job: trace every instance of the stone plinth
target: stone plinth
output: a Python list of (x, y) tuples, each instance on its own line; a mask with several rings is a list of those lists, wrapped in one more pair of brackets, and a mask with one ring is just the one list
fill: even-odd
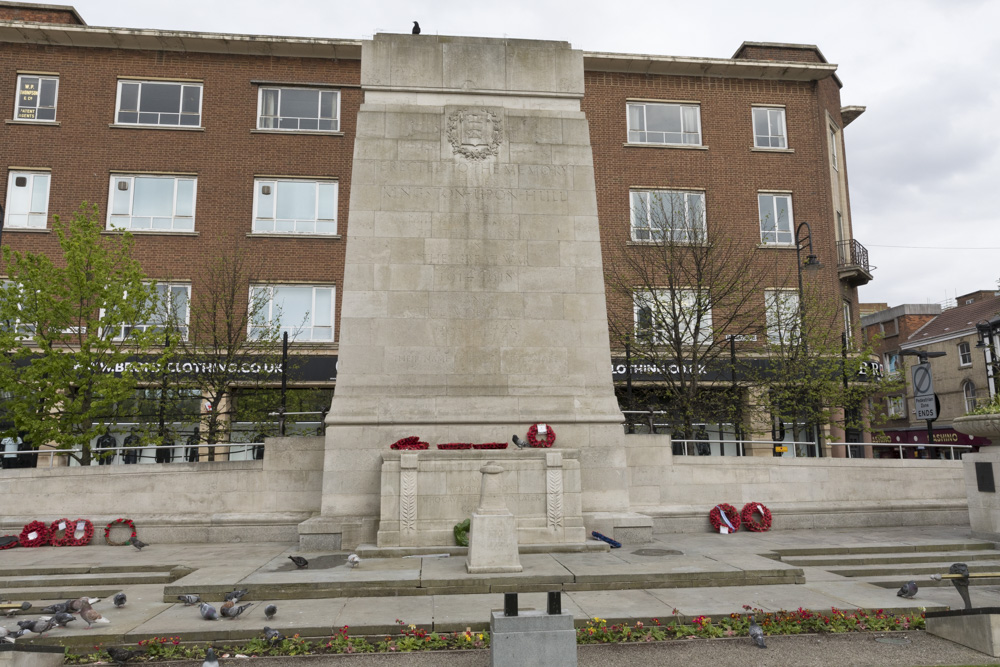
[(493, 573), (514, 573), (522, 571), (518, 553), (517, 526), (516, 520), (507, 507), (503, 491), (501, 475), (505, 470), (495, 462), (491, 461), (479, 468), (482, 476), (479, 506), (472, 514), (467, 561), (467, 571), (472, 574)]
[(377, 541), (378, 547), (417, 546), (454, 546), (453, 527), (471, 516), (480, 504), (480, 467), (492, 459), (505, 468), (498, 476), (506, 505), (515, 516), (518, 542), (522, 544), (560, 544), (583, 543), (586, 539), (580, 501), (580, 468), (578, 451), (557, 449), (532, 449), (528, 450), (481, 450), (402, 452), (385, 452), (381, 476), (381, 510)]
[(982, 437), (990, 440), (993, 445), (1000, 441), (1000, 414), (982, 414), (980, 415), (971, 415), (955, 418), (952, 423), (954, 430), (967, 435)]
[(576, 633), (572, 616), (568, 611), (554, 616), (538, 611), (520, 611), (518, 616), (507, 617), (500, 611), (493, 611), (491, 618), (491, 667), (520, 667), (530, 665), (543, 665), (547, 667), (574, 667), (578, 664), (577, 656)]
[(1000, 657), (1000, 607), (957, 610), (926, 613), (926, 631), (930, 634), (935, 635), (994, 657)]
[[(973, 536), (980, 539), (1000, 540), (1000, 495), (997, 491), (1000, 474), (1000, 451), (993, 451), (997, 448), (990, 447), (977, 453), (963, 455), (962, 461), (970, 524)], [(980, 479), (976, 472), (978, 467), (980, 476), (985, 473), (993, 483), (994, 490), (990, 490), (987, 482), (981, 491)]]

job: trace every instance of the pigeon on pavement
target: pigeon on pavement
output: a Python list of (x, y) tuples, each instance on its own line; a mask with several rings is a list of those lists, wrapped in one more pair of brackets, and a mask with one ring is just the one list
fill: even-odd
[(265, 625), (263, 629), (265, 639), (272, 644), (282, 641), (284, 638), (280, 633), (280, 632)]
[(749, 627), (749, 636), (759, 648), (767, 648), (765, 643), (764, 634), (761, 626), (757, 624), (755, 617), (752, 617)]
[(120, 608), (124, 606), (127, 600), (126, 594), (124, 592), (120, 592), (113, 597), (113, 603), (116, 608)]
[(177, 595), (177, 599), (185, 604), (185, 606), (189, 606), (197, 604), (200, 602), (200, 595), (196, 594)]
[(273, 604), (268, 604), (264, 610), (265, 616), (267, 620), (271, 620), (277, 612), (277, 607)]
[(9, 633), (6, 627), (0, 626), (0, 642), (15, 643), (16, 633)]
[(915, 581), (911, 580), (904, 584), (902, 586), (897, 593), (897, 596), (909, 599), (912, 599), (918, 591), (918, 587)]
[(91, 628), (93, 623), (101, 623), (110, 624), (109, 620), (104, 618), (101, 614), (92, 608), (88, 602), (80, 612), (80, 617), (88, 623), (88, 629)]
[(19, 621), (18, 626), (23, 630), (42, 636), (46, 632), (56, 626), (56, 621), (50, 617), (40, 617), (40, 619)]
[(79, 613), (85, 608), (99, 601), (99, 598), (93, 598), (84, 596), (74, 600), (67, 600), (68, 608), (63, 611)]
[(52, 617), (56, 624), (61, 627), (65, 627), (69, 623), (76, 620), (76, 616), (67, 612), (59, 612)]
[(417, 21), (413, 21), (413, 27), (411, 32), (412, 34), (417, 35), (421, 33), (421, 29), (418, 22)]
[(225, 594), (224, 600), (229, 601), (240, 602), (243, 597), (248, 594), (249, 590), (247, 589), (237, 589)]
[(70, 606), (70, 602), (61, 602), (43, 608), (42, 611), (44, 613), (54, 614), (67, 612)]
[(519, 448), (525, 448), (529, 446), (527, 442), (519, 438), (519, 436), (515, 434), (512, 439), (513, 443)]
[(114, 662), (119, 665), (123, 665), (136, 656), (141, 654), (141, 651), (124, 649), (124, 648), (111, 646), (105, 650)]
[(200, 607), (200, 613), (202, 617), (206, 620), (218, 620), (219, 616), (217, 611), (214, 606), (206, 602), (203, 602)]
[(148, 546), (148, 544), (140, 540), (136, 537), (130, 537), (130, 543), (137, 549), (135, 550), (141, 551), (144, 547)]
[(359, 566), (361, 561), (360, 557), (356, 554), (350, 554), (347, 558), (347, 563), (353, 568)]
[(237, 607), (233, 605), (227, 606), (224, 604), (221, 611), (223, 616), (229, 618), (237, 618), (254, 603), (248, 603)]
[(202, 667), (219, 667), (219, 663), (215, 655), (213, 648), (209, 647), (206, 653), (206, 656), (204, 661)]
[(291, 555), (287, 557), (295, 564), (297, 568), (302, 569), (308, 568), (309, 563), (305, 558), (298, 556), (293, 556)]

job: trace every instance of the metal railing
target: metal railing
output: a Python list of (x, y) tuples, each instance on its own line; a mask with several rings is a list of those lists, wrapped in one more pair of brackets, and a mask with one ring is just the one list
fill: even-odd
[(868, 251), (864, 246), (854, 239), (837, 241), (838, 255), (838, 267), (858, 266), (870, 274)]
[[(227, 461), (259, 460), (263, 458), (266, 445), (264, 442), (220, 442), (211, 444), (203, 443), (196, 445), (146, 445), (107, 447), (109, 448), (93, 447), (89, 448), (91, 456), (90, 466), (101, 465), (122, 465), (164, 463), (195, 463), (208, 462), (202, 456), (201, 451), (210, 447), (216, 449), (215, 456), (224, 456)], [(79, 466), (78, 460), (72, 457), (82, 457), (84, 449), (77, 447), (64, 449), (44, 449), (28, 451), (0, 453), (0, 460), (15, 460), (19, 457), (37, 457), (34, 465), (27, 467), (56, 467), (56, 461), (66, 460), (66, 466)], [(169, 458), (165, 457), (161, 460), (157, 460), (157, 451), (169, 450)], [(190, 458), (189, 454), (192, 449), (197, 450), (197, 459)], [(110, 457), (101, 459), (101, 455), (110, 452), (114, 453)], [(48, 466), (44, 465), (39, 459), (48, 459)], [(177, 455), (175, 450), (181, 450), (181, 454)], [(151, 456), (147, 457), (146, 452), (152, 452)], [(130, 458), (130, 454), (135, 454), (135, 459)]]
[(976, 447), (972, 445), (942, 444), (933, 444), (917, 443), (913, 444), (895, 443), (826, 443), (831, 447), (846, 447), (846, 458), (859, 458), (852, 455), (855, 447), (872, 447), (874, 453), (894, 450), (900, 459), (910, 459), (914, 460), (926, 458), (939, 459), (943, 457), (921, 457), (917, 456), (911, 457), (904, 456), (904, 450), (912, 449), (916, 452), (930, 453), (934, 450), (948, 453), (944, 458), (951, 460), (960, 460), (963, 451), (971, 451)]

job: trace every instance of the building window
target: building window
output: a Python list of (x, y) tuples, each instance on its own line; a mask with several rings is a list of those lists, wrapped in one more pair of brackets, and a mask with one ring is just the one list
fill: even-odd
[(631, 238), (635, 241), (655, 241), (694, 242), (704, 238), (706, 228), (705, 217), (705, 193), (662, 190), (634, 190), (630, 192), (631, 206)]
[(849, 350), (853, 348), (853, 338), (852, 315), (851, 302), (845, 299), (842, 304), (843, 322), (844, 344), (846, 349)]
[(338, 182), (329, 180), (256, 179), (255, 186), (253, 233), (320, 234), (333, 235), (337, 233), (336, 218), (338, 195)]
[(960, 366), (971, 366), (972, 362), (972, 357), (970, 345), (968, 342), (963, 342), (958, 345)]
[(897, 374), (900, 370), (900, 355), (896, 352), (887, 352), (885, 355), (885, 359), (886, 373), (891, 376)]
[(695, 104), (629, 102), (627, 106), (628, 112), (628, 143), (664, 144), (669, 145), (701, 145), (702, 141), (700, 125), (700, 106)]
[(261, 337), (265, 332), (265, 328), (275, 326), (280, 327), (280, 333), (288, 332), (290, 340), (301, 342), (308, 341), (333, 341), (335, 287), (332, 286), (290, 285), (267, 285), (251, 287), (251, 312), (253, 317), (250, 333), (251, 337)]
[(712, 319), (709, 292), (690, 289), (655, 289), (634, 291), (634, 315), (635, 333), (637, 340), (651, 342), (656, 345), (671, 345), (678, 339), (682, 345), (704, 344), (711, 341), (712, 333)]
[(125, 229), (135, 231), (165, 231), (181, 232), (194, 230), (196, 187), (197, 178), (182, 176), (162, 176), (116, 175), (111, 178), (108, 229)]
[(760, 148), (788, 148), (786, 133), (785, 114), (785, 108), (761, 107), (754, 107), (752, 113), (754, 140), (754, 146)]
[(903, 396), (891, 396), (887, 398), (888, 418), (903, 418), (906, 416), (905, 411), (905, 400)]
[(973, 382), (967, 380), (962, 384), (962, 388), (965, 404), (965, 412), (973, 412), (976, 408), (976, 388)]
[(58, 89), (58, 77), (31, 75), (19, 75), (17, 81), (17, 93), (15, 115), (15, 120), (27, 121), (52, 122), (56, 120), (56, 109)]
[(777, 244), (794, 245), (792, 199), (790, 194), (764, 193), (759, 193), (758, 196), (761, 242), (765, 244)]
[(8, 178), (4, 225), (13, 228), (31, 228), (42, 229), (46, 228), (47, 212), (49, 196), (50, 174), (47, 172), (11, 171)]
[(835, 127), (831, 126), (829, 131), (830, 139), (830, 146), (831, 164), (834, 170), (839, 170), (838, 159), (838, 131)]
[(800, 325), (799, 296), (798, 291), (786, 289), (770, 289), (765, 291), (765, 309), (768, 343), (776, 345), (782, 345), (797, 342)]
[(113, 340), (123, 340), (134, 332), (142, 332), (151, 330), (164, 332), (171, 331), (178, 331), (182, 340), (187, 340), (189, 327), (189, 315), (190, 285), (181, 284), (157, 283), (155, 287), (155, 312), (147, 322), (133, 325), (123, 325), (116, 327), (113, 333)]
[(202, 83), (119, 80), (118, 88), (116, 124), (186, 127), (200, 127), (201, 121)]
[(312, 88), (262, 87), (259, 91), (258, 118), (258, 129), (297, 131), (339, 131), (339, 91)]

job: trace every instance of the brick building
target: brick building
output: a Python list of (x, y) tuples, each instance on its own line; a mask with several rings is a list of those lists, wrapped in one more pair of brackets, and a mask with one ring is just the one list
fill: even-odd
[[(10, 248), (54, 253), (58, 247), (51, 229), (51, 215), (69, 217), (82, 201), (98, 203), (109, 235), (126, 228), (135, 236), (136, 253), (148, 275), (195, 302), (211, 290), (200, 267), (211, 258), (242, 247), (263, 261), (255, 288), (266, 289), (296, 332), (292, 353), (313, 359), (293, 385), (333, 389), (341, 296), (356, 116), (365, 94), (360, 88), (361, 50), (358, 40), (273, 37), (91, 27), (70, 7), (0, 1), (0, 95), (10, 114), (0, 129), (5, 217), (2, 240)], [(814, 45), (746, 43), (729, 59), (584, 53), (585, 91), (581, 106), (589, 120), (605, 267), (616, 266), (622, 252), (635, 252), (665, 231), (633, 214), (636, 198), (679, 197), (712, 237), (726, 236), (758, 250), (755, 271), (766, 276), (756, 300), (755, 330), (763, 341), (768, 329), (767, 293), (797, 294), (796, 248), (806, 244), (800, 224), (808, 220), (809, 242), (821, 265), (805, 279), (822, 303), (842, 314), (837, 325), (852, 339), (859, 310), (856, 288), (872, 279), (866, 251), (852, 234), (843, 131), (865, 108), (842, 106), (836, 69)], [(608, 290), (609, 315), (630, 318), (635, 305)], [(624, 381), (622, 350), (613, 350), (615, 381)]]

